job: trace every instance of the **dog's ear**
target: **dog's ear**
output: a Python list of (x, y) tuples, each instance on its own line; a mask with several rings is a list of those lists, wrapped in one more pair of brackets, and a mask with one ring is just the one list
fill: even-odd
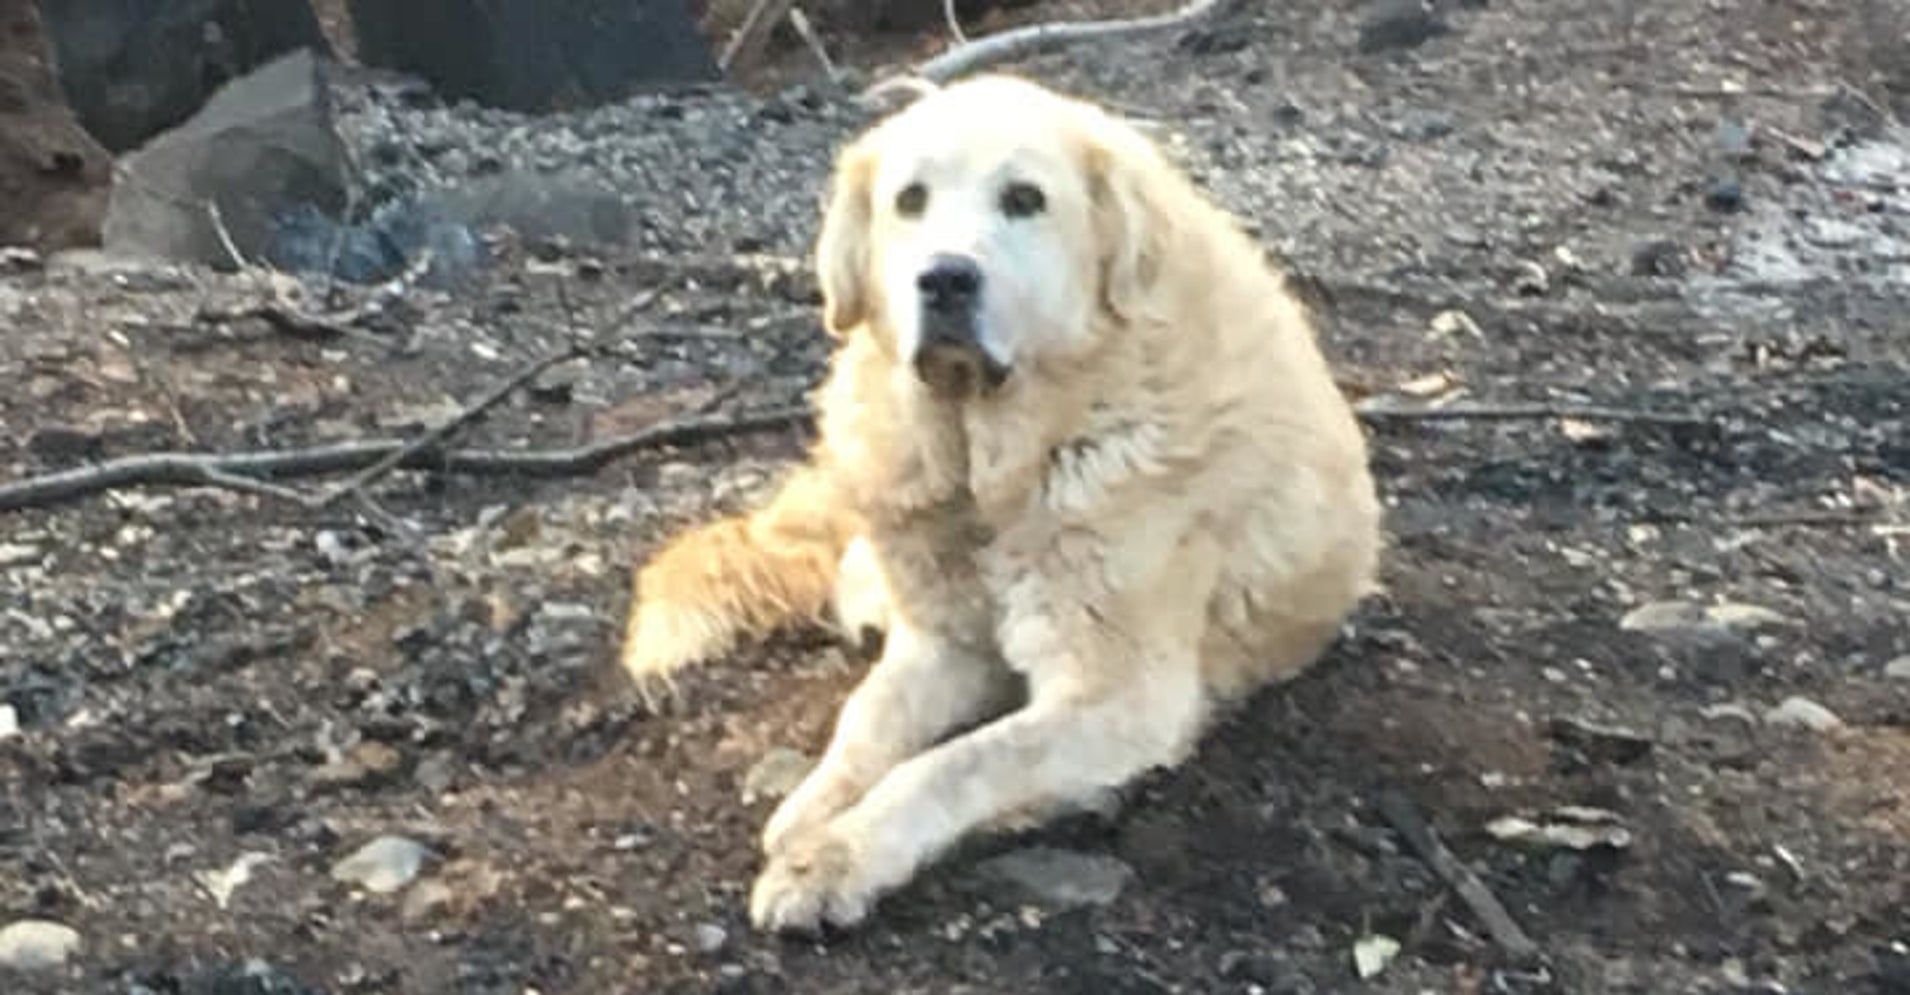
[(1158, 205), (1165, 167), (1158, 154), (1138, 135), (1107, 133), (1089, 139), (1087, 169), (1096, 243), (1101, 247), (1100, 268), (1102, 305), (1113, 315), (1124, 320), (1134, 318), (1158, 279), (1166, 253), (1172, 218)]
[(874, 152), (859, 141), (845, 149), (838, 157), (831, 181), (831, 189), (816, 247), (816, 267), (824, 301), (824, 323), (829, 332), (839, 338), (867, 320), (870, 310), (870, 231), (872, 219), (872, 186), (875, 161)]

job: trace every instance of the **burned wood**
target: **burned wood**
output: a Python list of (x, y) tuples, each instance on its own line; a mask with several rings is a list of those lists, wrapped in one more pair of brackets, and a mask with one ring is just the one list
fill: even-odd
[[(1230, 0), (1193, 0), (1176, 10), (1155, 16), (1095, 21), (1053, 22), (1030, 25), (963, 42), (913, 68), (905, 76), (940, 85), (977, 69), (1084, 42), (1128, 37), (1193, 25), (1224, 9)], [(896, 85), (892, 80), (878, 83), (863, 94), (865, 99), (878, 99)]]
[(1510, 955), (1522, 961), (1537, 958), (1541, 948), (1522, 929), (1491, 890), (1446, 847), (1431, 824), (1412, 801), (1399, 791), (1389, 789), (1381, 792), (1375, 802), (1379, 812), (1400, 835), (1409, 848), (1455, 891), (1495, 942)]
[(590, 474), (629, 454), (650, 449), (695, 445), (723, 438), (801, 426), (811, 418), (807, 407), (789, 406), (743, 415), (685, 417), (581, 446), (543, 450), (450, 449), (415, 448), (404, 440), (386, 439), (358, 440), (296, 450), (206, 454), (172, 452), (134, 456), (0, 485), (0, 512), (52, 505), (119, 488), (156, 485), (217, 487), (261, 493), (307, 505), (310, 500), (289, 488), (271, 488), (271, 481), (316, 477), (368, 468), (403, 452), (397, 468), (474, 475), (508, 475), (545, 478)]

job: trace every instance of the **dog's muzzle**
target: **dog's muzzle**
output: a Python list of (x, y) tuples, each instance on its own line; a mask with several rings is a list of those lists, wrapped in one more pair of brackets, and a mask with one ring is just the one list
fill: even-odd
[(983, 277), (979, 266), (971, 257), (945, 254), (935, 256), (917, 277), (920, 305), (920, 340), (912, 360), (919, 380), (942, 396), (960, 397), (1000, 387), (1009, 375), (1010, 368), (990, 355), (980, 341), (977, 320)]

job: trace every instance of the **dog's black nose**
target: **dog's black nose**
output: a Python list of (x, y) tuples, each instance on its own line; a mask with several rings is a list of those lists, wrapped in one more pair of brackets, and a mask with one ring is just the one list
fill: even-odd
[(971, 257), (948, 254), (940, 254), (931, 258), (928, 266), (918, 275), (917, 285), (922, 294), (924, 306), (933, 311), (954, 312), (966, 310), (972, 306), (980, 290), (982, 279), (980, 268)]

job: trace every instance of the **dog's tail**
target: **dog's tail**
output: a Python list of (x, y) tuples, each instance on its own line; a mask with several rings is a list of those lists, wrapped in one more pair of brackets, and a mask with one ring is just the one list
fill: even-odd
[[(647, 694), (668, 683), (683, 666), (715, 658), (743, 641), (791, 624), (828, 623), (831, 607), (839, 607), (839, 577), (845, 555), (856, 542), (860, 525), (824, 472), (808, 464), (796, 468), (767, 503), (754, 511), (703, 524), (676, 536), (636, 572), (620, 662)], [(851, 570), (861, 557), (851, 556)]]

